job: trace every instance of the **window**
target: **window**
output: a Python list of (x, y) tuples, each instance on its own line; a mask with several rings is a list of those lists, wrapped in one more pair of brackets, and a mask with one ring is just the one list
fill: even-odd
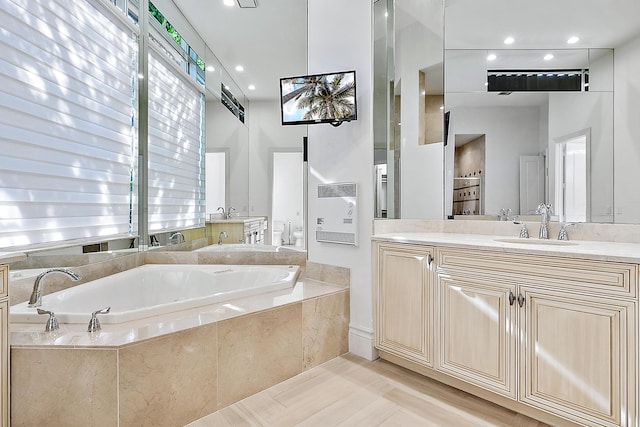
[(0, 48), (3, 52), (0, 66), (0, 248), (19, 247), (76, 239), (132, 235), (136, 233), (137, 213), (134, 193), (137, 132), (135, 128), (137, 35), (134, 27), (112, 17), (113, 13), (102, 3), (70, 0), (33, 0), (25, 3), (6, 0), (0, 3), (3, 24), (0, 30)]

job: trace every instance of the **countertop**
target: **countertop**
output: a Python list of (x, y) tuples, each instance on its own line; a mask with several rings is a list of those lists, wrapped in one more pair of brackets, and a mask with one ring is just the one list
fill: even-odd
[(19, 261), (22, 261), (26, 259), (26, 254), (21, 252), (0, 252), (0, 264), (6, 264)]
[(215, 219), (213, 219), (207, 220), (206, 223), (210, 223), (214, 224), (221, 223), (225, 224), (234, 223), (249, 223), (254, 221), (265, 220), (265, 217), (233, 217), (229, 219), (218, 218), (220, 219), (213, 218)]
[(559, 241), (554, 239), (542, 240), (536, 238), (520, 239), (516, 236), (506, 236), (428, 232), (423, 233), (415, 232), (398, 232), (400, 233), (377, 234), (372, 236), (372, 240), (379, 241), (432, 245), (442, 247), (474, 249), (481, 250), (502, 251), (512, 253), (558, 256), (563, 258), (590, 259), (615, 262), (640, 263), (640, 243), (628, 243), (576, 240), (566, 241)]

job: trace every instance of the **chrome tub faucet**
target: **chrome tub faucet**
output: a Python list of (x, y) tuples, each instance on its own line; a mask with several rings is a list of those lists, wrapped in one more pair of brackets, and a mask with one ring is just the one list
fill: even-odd
[(63, 273), (69, 276), (75, 281), (79, 280), (81, 278), (78, 274), (71, 270), (66, 268), (52, 268), (38, 275), (35, 281), (33, 290), (28, 303), (28, 307), (40, 307), (42, 304), (42, 279), (50, 273), (57, 272)]
[(222, 240), (223, 238), (227, 238), (229, 237), (227, 232), (225, 231), (221, 231), (219, 234), (218, 242), (217, 243), (218, 245), (222, 245)]
[(174, 237), (175, 238), (177, 239), (176, 244), (183, 243), (186, 241), (184, 234), (181, 232), (179, 231), (174, 233), (169, 237), (169, 241), (173, 241)]

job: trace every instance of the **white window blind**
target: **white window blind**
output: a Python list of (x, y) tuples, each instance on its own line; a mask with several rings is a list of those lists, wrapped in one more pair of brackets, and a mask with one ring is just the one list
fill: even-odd
[(150, 232), (204, 226), (205, 219), (204, 168), (204, 117), (205, 103), (204, 96), (187, 77), (166, 62), (163, 54), (150, 49), (149, 62), (149, 120), (148, 153), (149, 160), (148, 179), (148, 220)]
[(133, 123), (136, 48), (134, 30), (113, 16), (111, 9), (97, 1), (73, 0), (1, 0), (0, 5), (0, 129), (0, 248), (18, 247), (102, 236), (130, 235), (137, 222), (132, 185), (136, 134)]

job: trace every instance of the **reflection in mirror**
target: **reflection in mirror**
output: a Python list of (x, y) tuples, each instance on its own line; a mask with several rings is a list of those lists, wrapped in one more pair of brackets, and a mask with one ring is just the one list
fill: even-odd
[[(503, 1), (490, 5), (468, 0), (447, 3), (445, 10), (445, 105), (450, 114), (447, 143), (445, 147), (445, 214), (449, 216), (474, 212), (456, 199), (461, 194), (453, 180), (470, 172), (458, 173), (455, 169), (457, 155), (471, 135), (483, 135), (485, 139), (481, 203), (484, 207), (485, 218), (498, 219), (504, 213), (529, 215), (542, 200), (553, 206), (555, 216), (561, 221), (610, 222), (640, 222), (640, 204), (635, 192), (631, 192), (630, 178), (636, 171), (629, 165), (639, 160), (631, 146), (640, 131), (629, 119), (630, 111), (639, 111), (638, 101), (629, 96), (629, 89), (638, 83), (638, 78), (628, 71), (637, 68), (640, 48), (640, 23), (634, 17), (640, 13), (640, 4), (633, 0), (616, 0), (613, 4), (594, 1), (568, 0), (561, 3), (545, 0), (532, 5)], [(504, 44), (508, 35), (512, 38), (512, 44)]]
[[(492, 120), (489, 109), (498, 109), (516, 115), (529, 109), (543, 128), (535, 128), (529, 121), (520, 133), (501, 135), (510, 142), (504, 152), (492, 149), (489, 134), (471, 123), (463, 123), (460, 109), (451, 126), (460, 127), (452, 134), (445, 124), (446, 144), (445, 170), (432, 168), (430, 161), (411, 156), (416, 161), (407, 161), (407, 153), (403, 152), (401, 161), (390, 161), (409, 145), (411, 133), (405, 130), (405, 101), (394, 107), (387, 92), (405, 94), (405, 79), (400, 68), (386, 66), (386, 59), (397, 67), (402, 67), (401, 28), (397, 16), (395, 31), (378, 23), (386, 5), (380, 0), (376, 4), (375, 70), (376, 78), (375, 106), (386, 109), (387, 124), (397, 116), (396, 124), (403, 134), (393, 132), (393, 126), (380, 130), (381, 116), (375, 115), (376, 168), (387, 167), (386, 195), (392, 197), (387, 207), (388, 217), (429, 218), (432, 212), (425, 208), (419, 212), (406, 205), (405, 185), (411, 186), (414, 199), (444, 200), (442, 212), (445, 216), (472, 210), (471, 206), (453, 211), (454, 146), (474, 135), (485, 135), (485, 162), (498, 162), (500, 173), (487, 164), (482, 180), (484, 201), (480, 200), (486, 218), (495, 219), (500, 211), (530, 212), (536, 201), (547, 200), (567, 221), (570, 215), (566, 210), (572, 196), (559, 191), (560, 171), (556, 167), (557, 143), (577, 132), (590, 135), (590, 158), (584, 181), (591, 189), (581, 197), (585, 221), (627, 223), (640, 223), (640, 193), (634, 187), (636, 169), (640, 156), (636, 148), (640, 130), (637, 118), (640, 113), (640, 75), (636, 72), (640, 65), (640, 2), (633, 0), (616, 0), (606, 3), (594, 0), (544, 0), (530, 4), (500, 0), (490, 4), (473, 0), (448, 1), (444, 10), (446, 87), (445, 104), (450, 108), (466, 106), (485, 116), (489, 127), (508, 122), (509, 116)], [(539, 91), (519, 92), (506, 89), (500, 97), (485, 86), (499, 77), (487, 71), (526, 70), (557, 70), (559, 74), (574, 67), (582, 71), (573, 81), (589, 85), (589, 91), (543, 93)], [(443, 173), (447, 185), (434, 189), (434, 181), (424, 178), (426, 168)], [(419, 22), (425, 16), (439, 16), (438, 7), (432, 4), (432, 9), (411, 14)], [(418, 37), (412, 42), (415, 50), (424, 51), (432, 45)], [(401, 14), (406, 2), (398, 1), (395, 9), (387, 10), (389, 18)], [(389, 76), (385, 84), (379, 83), (381, 69)], [(385, 41), (396, 48), (385, 49), (380, 34), (386, 35)], [(528, 148), (518, 154), (510, 148), (524, 145)], [(402, 167), (401, 174), (391, 169), (396, 165)], [(513, 39), (510, 45), (503, 43), (509, 35)], [(540, 121), (540, 115), (547, 117), (547, 125)], [(389, 155), (382, 155), (382, 148), (388, 148)], [(534, 53), (544, 53), (531, 62)], [(392, 210), (394, 202), (403, 209)], [(558, 82), (558, 75), (546, 80)], [(525, 84), (525, 78), (511, 80)], [(530, 120), (521, 115), (515, 121)], [(544, 79), (534, 78), (541, 86)], [(380, 209), (376, 209), (376, 217), (381, 217)]]
[(419, 1), (411, 0), (396, 0), (387, 2), (379, 1), (375, 4), (375, 80), (374, 123), (376, 186), (376, 199), (375, 217), (402, 218), (442, 218), (442, 157), (443, 135), (443, 2), (438, 0)]
[[(613, 196), (613, 52), (609, 49), (571, 49), (555, 51), (552, 66), (546, 58), (550, 50), (447, 50), (444, 57), (447, 64), (446, 87), (446, 107), (449, 112), (449, 140), (445, 150), (446, 189), (445, 194), (447, 216), (486, 214), (496, 220), (504, 210), (517, 215), (533, 214), (538, 204), (545, 201), (555, 207), (554, 212), (563, 221), (583, 221), (612, 222)], [(598, 152), (597, 157), (587, 156), (586, 143), (582, 143), (582, 156), (577, 155), (579, 150), (566, 150), (575, 145), (566, 143), (578, 135), (589, 135), (589, 152)], [(470, 185), (460, 185), (461, 178), (477, 177), (482, 190), (476, 198)], [(465, 168), (457, 170), (461, 158), (465, 159)], [(471, 139), (470, 135), (481, 135), (482, 139)], [(471, 201), (477, 199), (478, 209)], [(545, 170), (551, 171), (545, 178)]]

